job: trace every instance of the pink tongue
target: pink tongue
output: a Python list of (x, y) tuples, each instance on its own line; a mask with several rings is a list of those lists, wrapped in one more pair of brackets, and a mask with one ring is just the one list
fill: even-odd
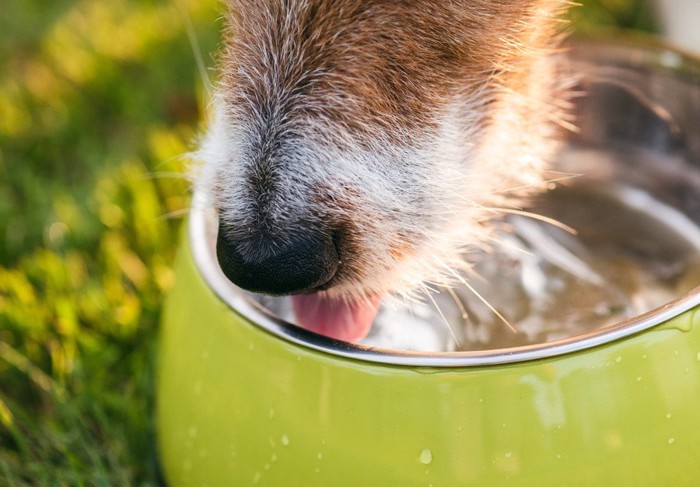
[(294, 312), (299, 325), (306, 329), (322, 335), (341, 340), (351, 342), (359, 340), (366, 336), (370, 329), (378, 310), (380, 300), (379, 296), (369, 299), (350, 302), (340, 299), (329, 298), (322, 292), (308, 295), (298, 295), (292, 296), (292, 303)]

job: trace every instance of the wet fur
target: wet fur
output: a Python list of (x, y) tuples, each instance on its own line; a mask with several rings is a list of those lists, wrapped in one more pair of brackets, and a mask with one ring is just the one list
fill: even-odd
[(494, 221), (501, 215), (501, 208), (518, 208), (526, 195), (543, 187), (549, 161), (556, 148), (555, 128), (565, 117), (566, 89), (548, 55), (558, 46), (562, 2), (557, 0), (381, 0), (231, 0), (226, 45), (221, 61), (221, 76), (214, 102), (215, 117), (197, 157), (204, 162), (198, 172), (198, 183), (250, 254), (265, 252), (309, 227), (331, 234), (342, 262), (328, 293), (353, 300), (390, 292), (408, 293), (428, 283), (451, 283), (455, 273), (469, 265), (471, 252), (488, 249)]

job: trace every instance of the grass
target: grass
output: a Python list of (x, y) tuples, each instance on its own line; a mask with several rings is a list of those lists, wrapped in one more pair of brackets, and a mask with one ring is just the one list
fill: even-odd
[(216, 51), (218, 4), (198, 1), (55, 0), (49, 4), (38, 0), (9, 0), (0, 19), (0, 54), (4, 67), (0, 81), (0, 291), (0, 485), (154, 485), (157, 481), (152, 424), (155, 341), (161, 300), (174, 281), (170, 265), (176, 245), (182, 212), (188, 207), (188, 184), (182, 177), (185, 162), (179, 157), (190, 148), (202, 116), (197, 95), (203, 91), (186, 25), (206, 53)]
[[(175, 280), (170, 264), (177, 246), (181, 216), (188, 206), (188, 184), (182, 177), (186, 163), (180, 156), (190, 150), (203, 118), (204, 82), (196, 67), (196, 53), (215, 53), (218, 41), (220, 7), (215, 0), (4, 0), (0, 20), (0, 220), (0, 486), (160, 485), (153, 428), (154, 359), (161, 301)], [(653, 28), (652, 16), (625, 0), (602, 0), (597, 3), (588, 2), (573, 15), (581, 31), (605, 24)]]

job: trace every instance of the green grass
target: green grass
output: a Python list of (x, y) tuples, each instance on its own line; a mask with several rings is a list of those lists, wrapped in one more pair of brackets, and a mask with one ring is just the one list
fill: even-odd
[[(0, 486), (159, 485), (153, 424), (154, 363), (161, 301), (176, 279), (170, 267), (177, 244), (181, 216), (188, 206), (188, 184), (182, 177), (186, 163), (180, 156), (191, 149), (203, 117), (205, 84), (196, 67), (196, 53), (202, 53), (208, 66), (217, 47), (220, 10), (216, 0), (4, 0), (0, 17), (0, 290)], [(589, 2), (574, 15), (580, 29), (605, 24), (653, 28), (652, 17), (626, 0), (608, 0), (594, 4)]]
[(0, 485), (147, 485), (157, 483), (152, 425), (155, 341), (161, 300), (175, 279), (169, 265), (175, 252), (182, 212), (188, 207), (188, 184), (182, 177), (185, 162), (180, 156), (192, 147), (201, 118), (203, 82), (195, 67), (195, 52), (185, 27), (191, 21), (192, 33), (205, 53), (215, 51), (218, 40), (218, 6), (215, 1), (187, 0), (168, 1), (12, 0), (3, 4), (0, 20), (0, 56), (4, 69), (0, 73), (0, 323)]

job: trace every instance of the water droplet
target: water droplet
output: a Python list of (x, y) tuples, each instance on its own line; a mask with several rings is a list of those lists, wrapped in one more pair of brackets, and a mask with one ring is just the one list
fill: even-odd
[(636, 379), (637, 382), (641, 382), (642, 380), (642, 376), (638, 376)]
[(275, 463), (276, 462), (278, 458), (276, 454), (274, 453), (273, 453), (270, 459), (272, 463)]
[(287, 446), (290, 444), (290, 441), (287, 435), (283, 435), (281, 438), (281, 441), (282, 445)]
[(261, 477), (261, 473), (258, 471), (256, 471), (253, 478), (253, 482), (256, 486), (260, 481)]
[(264, 466), (264, 470), (269, 470), (271, 465), (269, 464), (271, 463), (266, 463)]
[(679, 355), (679, 351), (677, 350), (675, 350), (673, 355), (677, 357)]
[(321, 459), (322, 461), (323, 455), (320, 451), (317, 455), (317, 459), (320, 461)]
[(315, 471), (316, 474), (319, 474), (320, 472), (320, 468), (316, 468)]
[(668, 444), (670, 445), (674, 443), (675, 441), (675, 439), (673, 438), (669, 438), (668, 440)]
[(666, 414), (666, 418), (668, 419), (672, 417), (672, 412), (671, 414), (670, 412)]
[(647, 355), (645, 354), (641, 357), (644, 359), (648, 358), (647, 357)]
[(619, 356), (615, 358), (615, 362), (618, 363), (620, 363), (621, 362), (623, 358), (620, 356)]
[(562, 458), (561, 457), (561, 454), (557, 454), (556, 457), (558, 459)]
[(427, 465), (431, 463), (432, 461), (432, 453), (430, 449), (423, 449), (420, 453), (419, 459), (422, 464)]
[(249, 351), (253, 351), (255, 348), (255, 344), (251, 342), (252, 343), (249, 343), (248, 347)]
[(197, 435), (198, 434), (198, 430), (196, 426), (190, 426), (189, 430), (188, 428), (188, 433), (189, 437), (194, 439)]
[(699, 362), (700, 360), (700, 352), (698, 352), (696, 356), (696, 358)]
[(511, 458), (513, 456), (513, 452), (506, 452), (505, 455), (506, 458)]
[(270, 408), (268, 413), (268, 417), (269, 419), (273, 419), (275, 415), (275, 410), (272, 408)]

